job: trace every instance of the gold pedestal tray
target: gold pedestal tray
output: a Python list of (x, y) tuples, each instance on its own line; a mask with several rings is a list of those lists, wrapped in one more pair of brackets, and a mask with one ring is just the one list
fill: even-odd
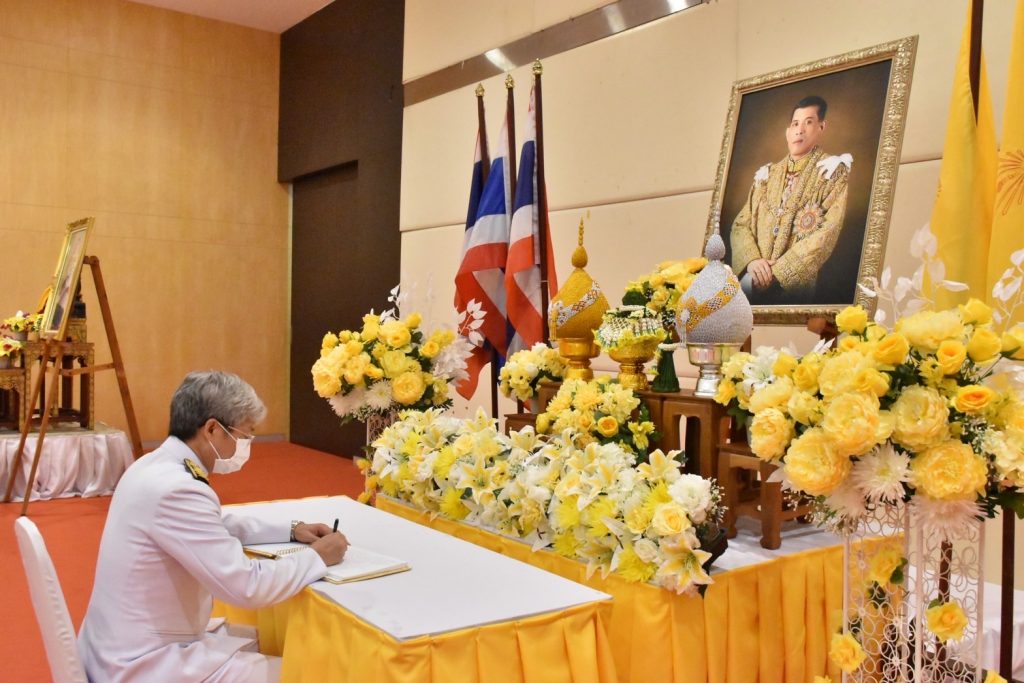
[(560, 355), (566, 359), (568, 367), (565, 373), (565, 379), (579, 379), (587, 381), (593, 379), (593, 372), (590, 367), (590, 359), (599, 356), (600, 350), (591, 338), (559, 338), (557, 341)]
[(644, 369), (645, 364), (654, 359), (659, 342), (658, 338), (639, 342), (623, 344), (614, 349), (608, 350), (608, 355), (620, 365), (618, 380), (621, 385), (635, 391), (645, 391), (649, 389), (650, 384)]

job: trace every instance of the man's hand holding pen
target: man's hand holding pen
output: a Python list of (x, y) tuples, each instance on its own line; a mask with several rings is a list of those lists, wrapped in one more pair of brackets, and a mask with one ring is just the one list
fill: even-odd
[(338, 531), (339, 520), (335, 519), (333, 530), (325, 524), (300, 524), (295, 527), (293, 534), (296, 541), (310, 544), (310, 547), (318, 553), (328, 566), (341, 563), (349, 544), (346, 537)]

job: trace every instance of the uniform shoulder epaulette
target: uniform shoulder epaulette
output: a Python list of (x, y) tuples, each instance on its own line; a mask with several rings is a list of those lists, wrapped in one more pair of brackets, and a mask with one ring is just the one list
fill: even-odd
[(193, 478), (209, 485), (209, 481), (205, 475), (201, 467), (191, 459), (187, 458), (184, 461), (185, 469), (190, 473)]

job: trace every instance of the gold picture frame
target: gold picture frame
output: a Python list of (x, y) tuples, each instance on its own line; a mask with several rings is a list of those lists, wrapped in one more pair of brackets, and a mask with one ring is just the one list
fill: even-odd
[(65, 335), (67, 323), (79, 283), (82, 266), (88, 241), (95, 219), (88, 217), (68, 224), (50, 293), (43, 314), (40, 330), (41, 337), (61, 340)]
[[(856, 286), (881, 274), (917, 44), (917, 35), (739, 81), (733, 85), (705, 237), (719, 229), (728, 249), (726, 259), (749, 292), (756, 324), (802, 324), (813, 317), (833, 318), (842, 308), (857, 303), (872, 311), (875, 303)], [(789, 129), (798, 112), (821, 112), (820, 145), (805, 153), (809, 162), (792, 161)], [(756, 258), (764, 259), (775, 270), (763, 281)], [(816, 105), (796, 106), (812, 95), (827, 101), (825, 110)], [(772, 249), (772, 255), (759, 255), (762, 249)]]

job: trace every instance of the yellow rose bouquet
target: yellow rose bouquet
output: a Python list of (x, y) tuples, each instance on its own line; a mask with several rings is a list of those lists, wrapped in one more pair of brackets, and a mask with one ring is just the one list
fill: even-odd
[(910, 502), (942, 533), (954, 534), (959, 526), (1002, 505), (1020, 507), (1019, 484), (1024, 481), (1024, 404), (1016, 391), (989, 386), (997, 361), (1016, 352), (1012, 344), (1006, 345), (992, 327), (992, 310), (974, 298), (957, 308), (943, 311), (924, 309), (898, 319), (892, 330), (870, 321), (861, 307), (848, 307), (836, 317), (842, 335), (834, 349), (819, 348), (800, 358), (784, 351), (762, 348), (751, 354), (737, 354), (725, 363), (717, 400), (746, 419), (750, 448), (760, 459), (781, 464), (790, 486), (816, 499), (824, 521), (842, 526), (855, 523), (876, 505)]
[(601, 377), (591, 381), (571, 380), (563, 382), (556, 395), (548, 404), (545, 411), (537, 417), (536, 428), (539, 433), (557, 435), (581, 448), (591, 443), (607, 444), (616, 443), (629, 452), (635, 454), (641, 461), (646, 460), (652, 442), (659, 438), (647, 408), (633, 392), (608, 377)]
[(688, 288), (696, 276), (707, 264), (707, 259), (703, 257), (696, 257), (683, 260), (667, 261), (658, 264), (656, 270), (628, 283), (622, 304), (645, 306), (661, 319), (667, 329), (672, 327), (679, 311), (679, 306), (682, 295)]
[(543, 343), (537, 343), (531, 348), (517, 351), (509, 357), (499, 374), (499, 387), (504, 396), (526, 401), (536, 396), (537, 387), (542, 380), (560, 381), (564, 376), (566, 368), (565, 360), (555, 350)]
[(652, 582), (677, 592), (692, 592), (711, 582), (706, 569), (713, 557), (702, 545), (718, 533), (721, 492), (712, 481), (680, 472), (679, 452), (652, 451), (647, 462), (637, 464), (636, 455), (615, 442), (578, 445), (560, 435), (540, 436), (531, 428), (505, 436), (482, 410), (469, 420), (455, 419), (433, 409), (421, 412), (407, 411), (372, 444), (372, 457), (362, 464), (367, 479), (363, 499), (379, 494), (405, 501), (428, 513), (474, 525), (529, 543), (535, 552), (546, 548), (587, 565), (587, 575), (615, 573), (629, 581)]
[(449, 384), (465, 377), (466, 359), (471, 349), (467, 341), (450, 330), (437, 330), (427, 335), (421, 328), (422, 317), (416, 312), (400, 320), (392, 310), (380, 315), (372, 313), (365, 315), (361, 330), (343, 330), (337, 333), (329, 332), (323, 338), (319, 357), (311, 368), (314, 391), (329, 402), (335, 413), (345, 422), (355, 419), (362, 421), (375, 414), (383, 415), (401, 409), (450, 408)]

